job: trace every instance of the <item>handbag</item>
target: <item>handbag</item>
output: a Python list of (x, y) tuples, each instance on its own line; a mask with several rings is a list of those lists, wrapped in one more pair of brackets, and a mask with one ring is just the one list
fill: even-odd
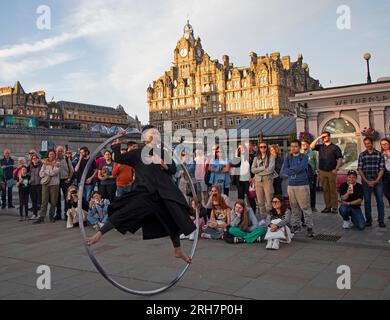
[(209, 186), (211, 185), (210, 182), (211, 175), (211, 171), (207, 169), (205, 173), (205, 179), (204, 177), (205, 183), (208, 187)]
[(255, 183), (253, 183), (249, 186), (249, 190), (248, 195), (250, 199), (255, 199), (256, 197), (256, 192)]

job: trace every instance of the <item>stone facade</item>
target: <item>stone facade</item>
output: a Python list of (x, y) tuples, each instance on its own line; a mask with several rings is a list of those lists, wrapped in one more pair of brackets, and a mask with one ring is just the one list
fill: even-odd
[[(303, 111), (297, 118), (297, 133), (308, 131), (315, 136), (319, 135), (324, 131), (329, 131), (333, 134), (333, 139), (341, 146), (345, 157), (350, 160), (345, 161), (345, 166), (356, 167), (357, 155), (364, 149), (362, 136), (361, 132), (366, 128), (374, 128), (379, 134), (379, 138), (390, 136), (390, 80), (386, 80), (367, 84), (362, 84), (324, 89), (317, 91), (313, 91), (297, 94), (289, 100), (299, 109)], [(377, 147), (379, 149), (379, 141), (376, 141)]]
[(116, 108), (91, 105), (73, 102), (62, 101), (58, 102), (47, 102), (44, 91), (26, 93), (20, 83), (17, 81), (13, 87), (8, 87), (0, 88), (0, 127), (14, 127), (74, 129), (88, 130), (95, 125), (100, 124), (109, 127), (116, 126), (126, 128), (139, 127), (138, 121), (127, 114), (121, 105)]
[(301, 91), (319, 89), (320, 85), (318, 80), (313, 79), (303, 67), (303, 56), (299, 55), (297, 61), (292, 62), (289, 56), (281, 57), (278, 52), (263, 56), (258, 56), (255, 52), (250, 53), (250, 65), (246, 67), (234, 67), (227, 55), (223, 56), (221, 64), (218, 60), (212, 60), (208, 54), (203, 49), (200, 38), (195, 38), (192, 26), (188, 22), (184, 29), (184, 35), (179, 41), (174, 51), (174, 60), (173, 67), (147, 88), (147, 101), (149, 105), (150, 117), (150, 123), (162, 131), (164, 121), (172, 121), (173, 129), (185, 128), (191, 130), (211, 128), (222, 128), (227, 129), (236, 128), (242, 120), (260, 117), (271, 117), (277, 115), (295, 115), (294, 106), (289, 102), (288, 98)]

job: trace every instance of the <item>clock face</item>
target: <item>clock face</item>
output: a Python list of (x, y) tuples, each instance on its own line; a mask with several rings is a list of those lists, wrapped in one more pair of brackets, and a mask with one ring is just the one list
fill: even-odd
[(187, 49), (184, 48), (180, 50), (180, 53), (181, 57), (186, 57), (188, 53)]

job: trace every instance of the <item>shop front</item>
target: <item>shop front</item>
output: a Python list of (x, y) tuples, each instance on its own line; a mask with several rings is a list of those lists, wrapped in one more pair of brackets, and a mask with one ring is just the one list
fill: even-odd
[(389, 137), (390, 133), (390, 79), (373, 83), (331, 88), (296, 94), (294, 98), (290, 98), (290, 102), (295, 104), (296, 109), (299, 111), (296, 120), (298, 137), (302, 132), (306, 132), (314, 137), (319, 136), (322, 132), (327, 131), (331, 133), (333, 141), (342, 149), (344, 157), (344, 163), (342, 170), (356, 169), (359, 154), (364, 150), (363, 140), (365, 136), (369, 136), (373, 138), (377, 149), (379, 149), (379, 140), (384, 137)]

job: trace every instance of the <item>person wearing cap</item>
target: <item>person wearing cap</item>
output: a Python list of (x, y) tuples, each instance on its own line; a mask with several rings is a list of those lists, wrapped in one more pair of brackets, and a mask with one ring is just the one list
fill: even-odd
[(358, 173), (354, 170), (350, 170), (347, 174), (347, 181), (340, 186), (339, 192), (341, 197), (339, 211), (343, 219), (343, 229), (350, 229), (353, 225), (357, 229), (361, 231), (365, 229), (365, 220), (361, 209), (361, 205), (364, 197), (363, 192), (363, 186), (359, 183), (357, 183), (357, 179)]

